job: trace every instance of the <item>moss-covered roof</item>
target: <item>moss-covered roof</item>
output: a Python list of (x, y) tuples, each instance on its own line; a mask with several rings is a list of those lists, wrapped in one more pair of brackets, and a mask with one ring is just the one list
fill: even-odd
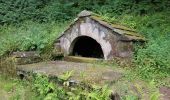
[(111, 29), (115, 32), (119, 34), (123, 35), (131, 39), (132, 40), (138, 40), (145, 41), (145, 38), (134, 30), (123, 25), (116, 23), (117, 24), (109, 22), (106, 20), (102, 18), (103, 17), (99, 15), (92, 12), (90, 12), (85, 10), (78, 14), (78, 17), (83, 17), (88, 16), (92, 19), (107, 27)]
[(63, 36), (65, 31), (67, 31), (70, 27), (71, 26), (75, 24), (78, 20), (79, 18), (84, 17), (88, 17), (96, 21), (102, 25), (110, 29), (118, 34), (125, 36), (127, 38), (129, 38), (124, 40), (128, 40), (141, 41), (145, 41), (146, 39), (141, 35), (134, 30), (132, 29), (117, 23), (115, 24), (116, 23), (112, 23), (102, 18), (103, 17), (99, 15), (89, 11), (84, 10), (78, 14), (78, 18), (75, 19), (74, 22), (72, 22), (69, 26), (63, 33), (59, 38)]

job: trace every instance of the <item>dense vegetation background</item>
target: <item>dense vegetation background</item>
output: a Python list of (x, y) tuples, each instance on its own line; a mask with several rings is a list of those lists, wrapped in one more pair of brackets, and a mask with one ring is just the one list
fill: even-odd
[(170, 16), (170, 0), (108, 0), (1, 0), (0, 3), (0, 57), (7, 55), (14, 51), (21, 51), (38, 50), (41, 54), (45, 54), (52, 49), (52, 44), (55, 39), (64, 28), (66, 24), (74, 18), (75, 18), (78, 13), (84, 9), (89, 10), (101, 15), (105, 19), (113, 23), (119, 23), (134, 29), (146, 37), (147, 41), (144, 47), (137, 47), (134, 57), (134, 68), (142, 78), (147, 79), (165, 77), (170, 75)]

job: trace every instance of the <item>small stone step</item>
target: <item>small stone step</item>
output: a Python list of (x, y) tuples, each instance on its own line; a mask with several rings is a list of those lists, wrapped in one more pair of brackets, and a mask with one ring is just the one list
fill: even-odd
[(86, 57), (72, 56), (67, 56), (63, 58), (65, 59), (63, 60), (68, 61), (75, 62), (88, 63), (93, 63), (101, 61), (103, 61), (103, 59), (93, 58)]

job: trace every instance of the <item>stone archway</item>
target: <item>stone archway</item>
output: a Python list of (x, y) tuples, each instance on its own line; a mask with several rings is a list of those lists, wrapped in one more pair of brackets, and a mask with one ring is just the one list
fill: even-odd
[[(87, 11), (82, 11), (74, 21), (62, 34), (57, 40), (55, 44), (56, 48), (60, 48), (57, 50), (64, 54), (64, 56), (73, 55), (78, 55), (88, 57), (103, 58), (106, 60), (110, 60), (116, 58), (114, 57), (127, 58), (131, 58), (133, 54), (133, 43), (138, 41), (139, 42), (144, 42), (145, 39), (133, 30), (130, 29), (124, 26), (113, 24), (103, 20), (98, 16), (97, 15)], [(85, 51), (84, 51), (87, 47), (89, 49)], [(87, 37), (82, 38), (80, 37), (85, 36)], [(92, 42), (87, 42), (90, 41)]]
[(94, 39), (88, 36), (80, 36), (76, 38), (75, 38), (71, 44), (70, 48), (69, 52), (70, 50), (70, 55), (77, 56), (87, 57), (100, 58), (104, 58), (103, 50), (102, 49), (100, 44)]

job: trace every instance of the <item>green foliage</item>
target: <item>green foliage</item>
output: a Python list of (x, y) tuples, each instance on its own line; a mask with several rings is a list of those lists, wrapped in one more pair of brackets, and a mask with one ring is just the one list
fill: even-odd
[[(149, 82), (149, 86), (150, 92), (148, 93), (149, 95), (149, 100), (159, 100), (161, 95), (159, 92), (159, 89), (156, 88), (156, 85), (154, 80), (152, 80)], [(137, 86), (136, 84), (137, 90), (141, 95), (141, 99), (142, 97), (144, 100), (145, 97), (144, 92), (142, 90), (142, 86), (141, 88), (138, 84)]]
[(170, 30), (169, 17), (167, 17), (169, 13), (170, 12), (163, 12), (152, 15), (151, 15), (143, 17), (139, 23), (141, 24), (138, 24), (137, 22), (137, 29), (141, 31), (142, 33), (146, 33), (144, 35), (149, 39), (143, 48), (139, 47), (140, 48), (136, 49), (136, 53), (134, 61), (136, 65), (137, 69), (140, 74), (144, 79), (159, 78), (163, 76), (164, 77), (168, 75), (170, 75), (170, 61), (170, 44), (169, 46), (170, 39), (169, 41), (170, 35), (169, 37)]
[[(62, 88), (58, 87), (53, 83), (49, 81), (48, 77), (38, 74), (39, 75), (35, 75), (34, 78), (32, 87), (34, 91), (36, 91), (37, 94), (38, 92), (38, 96), (42, 97), (40, 98), (45, 98), (45, 100), (54, 100), (54, 98), (58, 98), (56, 99), (59, 100), (65, 97), (65, 92)], [(63, 100), (65, 100), (64, 98)]]
[(63, 24), (50, 23), (44, 24), (40, 24), (32, 22), (24, 22), (21, 27), (13, 26), (4, 26), (0, 28), (2, 29), (0, 32), (0, 47), (1, 51), (0, 52), (0, 56), (4, 55), (5, 54), (9, 54), (14, 51), (25, 51), (36, 50), (42, 52), (47, 52), (47, 48), (49, 52), (50, 50), (50, 49), (53, 45), (53, 43), (56, 38), (59, 34), (63, 28)]
[[(159, 91), (156, 87), (155, 81), (153, 80), (152, 79), (149, 83), (150, 88), (152, 91), (150, 94), (149, 99), (152, 100), (159, 100), (161, 95)], [(156, 91), (155, 92), (155, 90), (156, 90)]]
[(88, 94), (88, 100), (109, 100), (110, 98), (109, 99), (111, 92), (108, 88), (108, 86), (105, 86), (101, 89), (97, 87), (91, 92)]
[(111, 16), (120, 15), (124, 13), (133, 13), (141, 15), (163, 11), (164, 9), (168, 9), (169, 5), (169, 0), (128, 0), (130, 1), (122, 0), (83, 0), (79, 1), (75, 0), (47, 0), (49, 1), (43, 0), (1, 0), (0, 5), (0, 24), (9, 24), (13, 23), (14, 24), (19, 23), (26, 20), (31, 20), (41, 22), (60, 21), (64, 21), (70, 19), (71, 19), (76, 16), (76, 14), (85, 9), (97, 12), (107, 13), (111, 13)]
[(158, 40), (154, 40), (152, 41), (147, 44), (146, 43), (146, 48), (144, 48), (138, 49), (137, 55), (135, 61), (136, 64), (138, 64), (138, 66), (135, 66), (139, 68), (140, 74), (141, 74), (143, 78), (152, 78), (150, 77), (154, 78), (158, 77), (158, 79), (161, 75), (165, 76), (168, 75), (170, 71), (170, 66), (169, 68), (170, 62), (169, 63), (170, 59), (170, 53), (167, 51), (170, 50), (170, 46), (167, 44), (170, 42), (168, 38), (167, 39), (163, 38), (160, 37)]
[(49, 82), (48, 78), (41, 75), (37, 75), (35, 78), (34, 83), (34, 87), (33, 88), (38, 91), (36, 92), (39, 93), (41, 95), (47, 95), (50, 91), (54, 91), (54, 84), (53, 84), (50, 82)]
[(73, 69), (72, 71), (68, 71), (64, 73), (64, 74), (59, 76), (59, 80), (60, 79), (64, 81), (67, 81), (74, 73)]
[[(63, 86), (56, 84), (55, 84), (47, 78), (49, 77), (47, 77), (39, 74), (34, 76), (34, 81), (32, 83), (33, 90), (36, 91), (41, 98), (45, 98), (45, 100), (76, 100), (109, 100), (109, 99), (111, 92), (108, 87), (109, 86), (100, 87), (92, 88), (86, 87), (82, 85), (72, 86), (73, 87), (63, 85)], [(66, 82), (65, 80), (63, 83)], [(60, 79), (59, 80), (60, 82)]]
[(138, 97), (137, 97), (133, 95), (126, 95), (126, 96), (121, 99), (124, 100), (138, 100)]
[(40, 9), (44, 7), (44, 6), (49, 3), (48, 2), (44, 0), (11, 0), (5, 1), (7, 0), (1, 0), (0, 5), (1, 6), (0, 9), (0, 24), (9, 23), (20, 23), (20, 21), (26, 20), (34, 18), (38, 19), (37, 16), (37, 15), (41, 14), (41, 10)]
[(24, 100), (22, 99), (31, 100), (36, 100), (40, 98), (36, 97), (36, 93), (32, 92), (31, 88), (27, 85), (25, 81), (22, 81), (18, 79), (9, 77), (10, 76), (2, 75), (1, 73), (0, 78), (0, 99), (4, 99), (15, 100)]
[(155, 92), (152, 94), (151, 95), (149, 99), (150, 100), (160, 100), (160, 93), (159, 92)]

